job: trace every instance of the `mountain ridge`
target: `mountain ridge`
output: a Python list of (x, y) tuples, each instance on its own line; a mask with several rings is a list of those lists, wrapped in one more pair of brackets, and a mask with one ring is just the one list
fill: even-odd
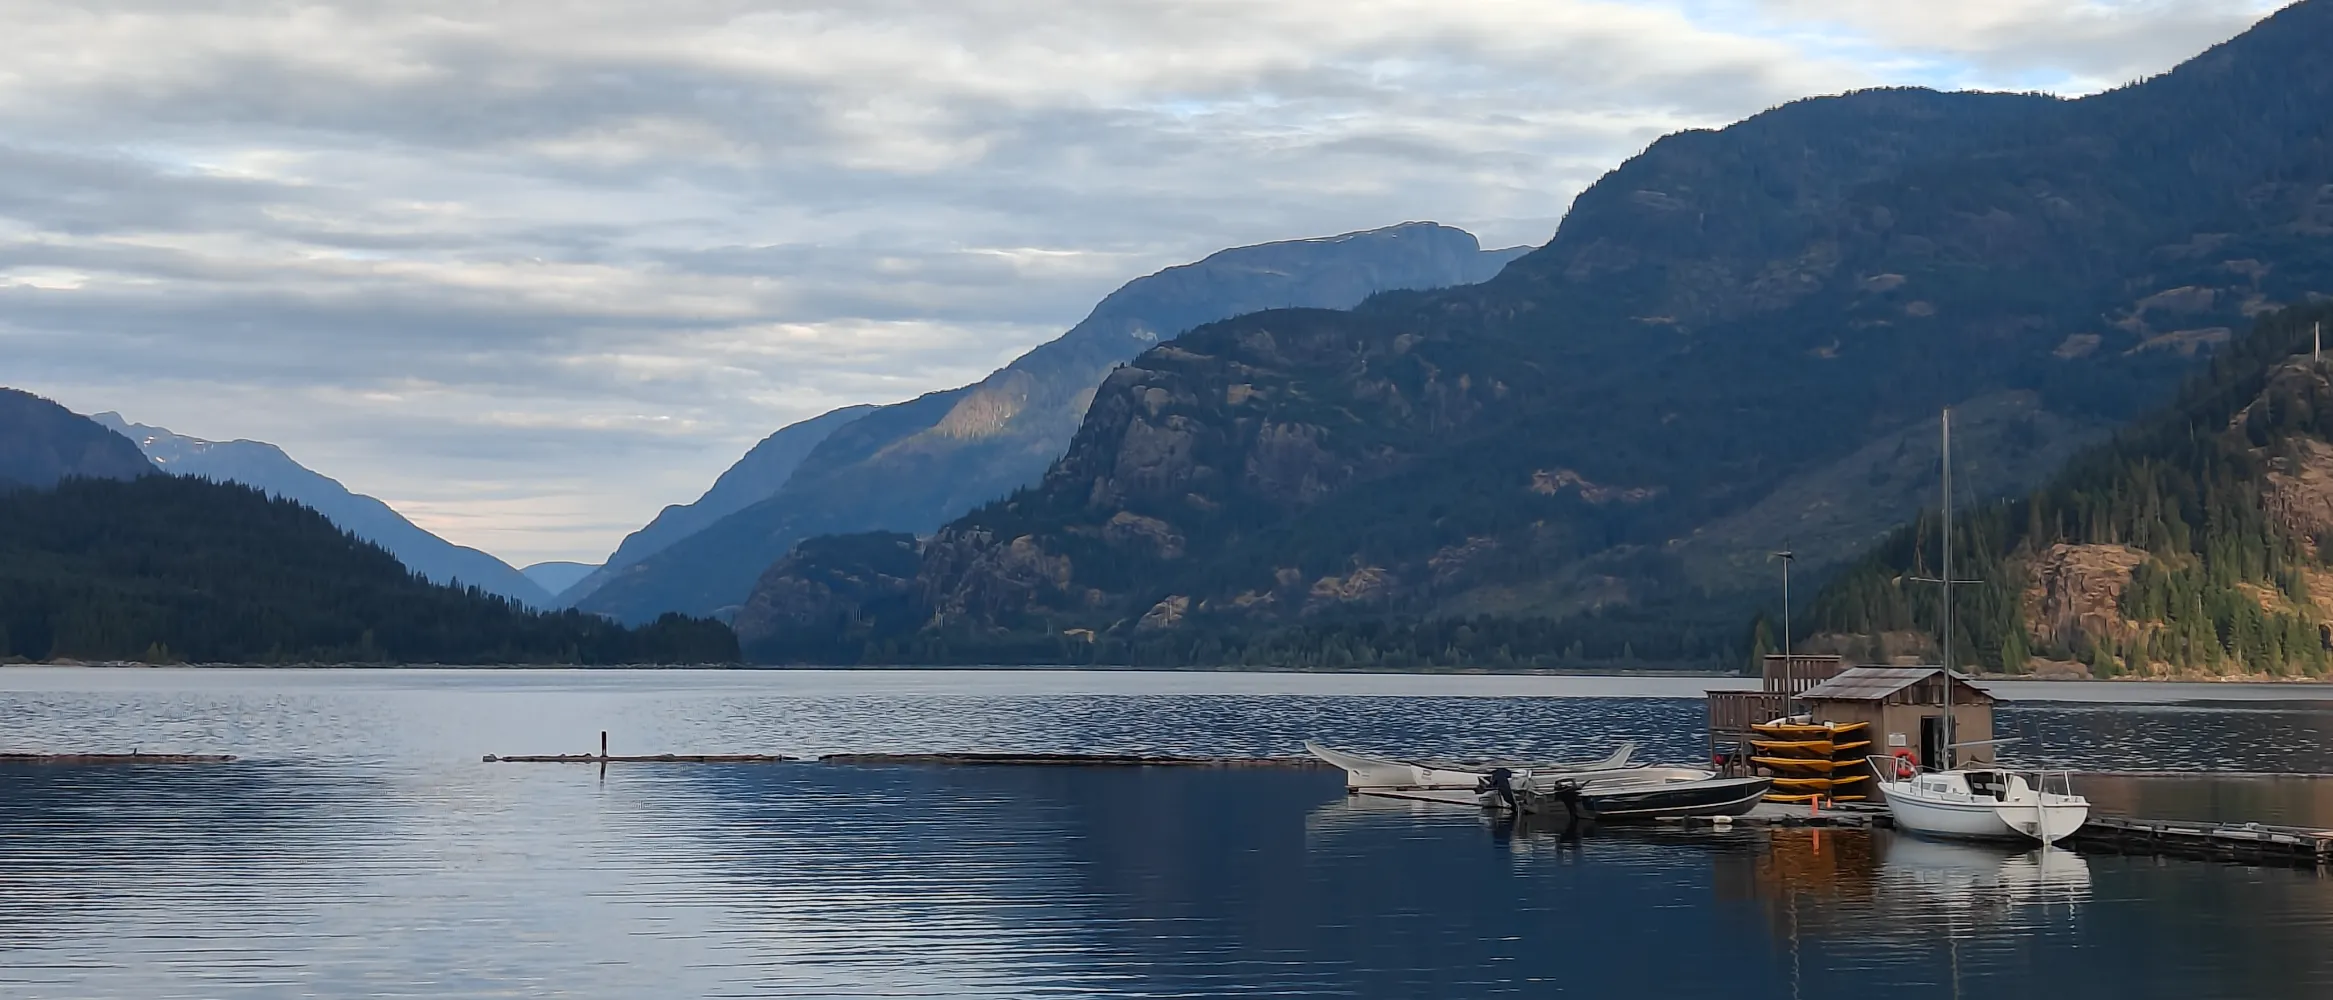
[(1411, 222), (1374, 230), (1232, 248), (1125, 283), (1062, 336), (1038, 346), (978, 383), (878, 408), (834, 430), (811, 449), (780, 491), (647, 558), (613, 572), (575, 606), (631, 622), (667, 609), (707, 614), (742, 603), (758, 577), (804, 536), (868, 528), (923, 533), (980, 503), (1036, 480), (1071, 437), (1092, 393), (1110, 367), (1201, 322), (1294, 301), (1354, 304), (1383, 289), (1465, 283), (1490, 276), (1523, 249), (1483, 250), (1471, 233), (1431, 223)]
[(552, 594), (492, 554), (447, 541), (414, 524), (381, 500), (349, 490), (338, 481), (301, 465), (275, 444), (244, 439), (216, 441), (179, 434), (164, 428), (129, 422), (115, 411), (92, 415), (89, 419), (131, 440), (156, 467), (167, 473), (245, 484), (313, 508), (340, 527), (381, 546), (410, 568), (435, 583), (472, 585), (539, 609), (552, 606)]
[[(1666, 136), (1583, 191), (1551, 241), (1477, 287), (1376, 296), (1350, 312), (1271, 310), (1199, 328), (1112, 373), (1065, 454), (1038, 485), (952, 522), (926, 543), (904, 632), (881, 641), (956, 660), (1191, 663), (1262, 647), (1303, 665), (1363, 654), (1401, 663), (1477, 663), (1490, 656), (1619, 660), (1644, 656), (1730, 667), (1747, 651), (1737, 623), (1764, 597), (1739, 568), (1756, 550), (1692, 554), (1695, 536), (1819, 478), (1851, 489), (1836, 469), (1876, 439), (1908, 437), (1941, 406), (2008, 393), (2031, 393), (2042, 419), (2091, 434), (2142, 411), (2254, 314), (2333, 289), (2333, 78), (2307, 53), (2333, 30), (2333, 3), (2306, 0), (2162, 76), (2088, 99), (1887, 89), (1793, 102), (1724, 129)], [(1460, 621), (1482, 595), (1520, 583), (1569, 579), (1504, 611), (1530, 623)], [(1911, 493), (1854, 489), (1829, 499), (1879, 508), (1860, 531), (1911, 515)], [(2033, 459), (1995, 487), (2022, 491), (2048, 462)], [(785, 659), (786, 636), (746, 634), (746, 645)], [(1494, 627), (1534, 649), (1476, 645)]]
[(733, 513), (777, 493), (815, 447), (834, 432), (879, 408), (868, 403), (839, 408), (786, 426), (765, 437), (721, 474), (695, 502), (666, 506), (648, 524), (626, 536), (615, 551), (595, 570), (556, 592), (559, 606), (575, 606), (620, 572)]
[(129, 440), (46, 398), (22, 390), (0, 387), (0, 489), (15, 487), (47, 488), (66, 478), (132, 478), (154, 472), (154, 466)]

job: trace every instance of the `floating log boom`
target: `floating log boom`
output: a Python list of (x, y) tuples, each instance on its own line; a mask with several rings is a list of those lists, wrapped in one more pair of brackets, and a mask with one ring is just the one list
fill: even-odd
[(1328, 767), (1324, 763), (1308, 756), (1253, 757), (1068, 753), (953, 752), (947, 753), (846, 753), (824, 755), (817, 759), (822, 763), (872, 765), (918, 764), (923, 765), (1185, 767)]
[(775, 754), (668, 754), (610, 756), (585, 753), (552, 755), (486, 755), (481, 759), (487, 763), (505, 762), (528, 763), (769, 763), (795, 761), (800, 758)]
[(0, 752), (0, 764), (55, 764), (72, 765), (128, 763), (133, 764), (190, 764), (231, 762), (238, 759), (232, 754), (146, 753), (141, 751), (128, 753), (50, 753)]

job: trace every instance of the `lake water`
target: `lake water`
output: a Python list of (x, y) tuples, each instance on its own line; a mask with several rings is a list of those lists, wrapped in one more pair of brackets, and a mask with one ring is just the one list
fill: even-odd
[[(870, 766), (484, 764), (481, 754), (586, 752), (607, 729), (618, 753), (1006, 750), (1290, 754), (1306, 739), (1424, 753), (1598, 754), (1626, 736), (1664, 759), (1700, 756), (1703, 679), (986, 672), (165, 671), (0, 669), (0, 749), (231, 752), (245, 759), (225, 766), (0, 766), (0, 997), (808, 997), (1533, 996), (1944, 997), (1997, 995), (2315, 997), (2333, 989), (2333, 882), (2312, 871), (1957, 847), (1847, 831), (1602, 831), (1577, 840), (1459, 810), (1346, 798), (1334, 771)], [(2242, 776), (2231, 772), (2333, 771), (2333, 706), (2313, 689), (2026, 684), (1998, 717), (2024, 756), (2096, 770), (2194, 773), (2089, 776), (2080, 785), (2104, 811), (2333, 825), (2333, 779)]]

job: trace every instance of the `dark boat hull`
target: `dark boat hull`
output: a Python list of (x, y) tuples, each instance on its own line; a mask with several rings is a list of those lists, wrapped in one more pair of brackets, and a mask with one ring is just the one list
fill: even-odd
[(1675, 817), (1741, 816), (1751, 812), (1772, 787), (1771, 778), (1730, 778), (1595, 790), (1592, 782), (1573, 793), (1565, 790), (1524, 792), (1518, 798), (1524, 811), (1547, 815), (1568, 815), (1608, 822)]

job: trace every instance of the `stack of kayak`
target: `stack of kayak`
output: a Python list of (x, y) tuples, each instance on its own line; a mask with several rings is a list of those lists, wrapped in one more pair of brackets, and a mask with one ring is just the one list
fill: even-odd
[(1752, 762), (1764, 773), (1772, 774), (1773, 788), (1766, 801), (1796, 803), (1819, 800), (1852, 801), (1865, 799), (1871, 777), (1866, 759), (1870, 745), (1867, 722), (1833, 724), (1785, 719), (1751, 726), (1757, 736), (1751, 740)]

